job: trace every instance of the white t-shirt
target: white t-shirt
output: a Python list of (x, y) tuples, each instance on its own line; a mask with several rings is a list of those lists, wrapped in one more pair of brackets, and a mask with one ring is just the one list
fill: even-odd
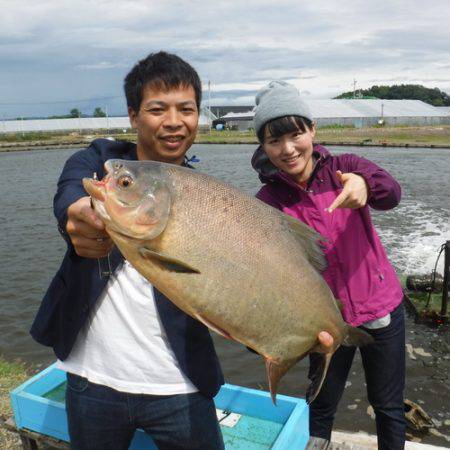
[(196, 392), (196, 388), (180, 369), (178, 363), (169, 343), (157, 311), (151, 284), (134, 269), (127, 261), (112, 275), (91, 313), (85, 325), (79, 333), (75, 344), (67, 360), (57, 362), (57, 367), (69, 372), (85, 377), (91, 382), (107, 386), (120, 391), (139, 394), (166, 395)]

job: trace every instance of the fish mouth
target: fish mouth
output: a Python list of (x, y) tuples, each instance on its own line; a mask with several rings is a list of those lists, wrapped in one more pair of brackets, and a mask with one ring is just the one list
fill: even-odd
[(93, 199), (103, 202), (106, 200), (105, 195), (105, 183), (106, 185), (105, 179), (101, 181), (97, 180), (93, 178), (83, 178), (82, 181), (83, 186), (86, 191)]
[(91, 207), (96, 211), (98, 215), (105, 224), (111, 221), (110, 217), (105, 208), (105, 203), (106, 199), (105, 192), (105, 180), (100, 181), (93, 178), (83, 178), (82, 183), (84, 188), (91, 198)]
[(102, 202), (106, 202), (106, 188), (107, 184), (110, 179), (112, 174), (122, 168), (122, 164), (120, 164), (117, 160), (111, 159), (113, 160), (108, 160), (104, 163), (105, 175), (102, 180), (98, 180), (95, 172), (93, 178), (86, 177), (82, 179), (83, 186), (86, 191), (92, 198)]

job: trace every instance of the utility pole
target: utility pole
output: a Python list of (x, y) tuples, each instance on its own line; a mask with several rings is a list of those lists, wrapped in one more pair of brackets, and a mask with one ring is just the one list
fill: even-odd
[(109, 106), (105, 105), (106, 122), (107, 128), (107, 134), (109, 134), (109, 120), (108, 111), (108, 107)]
[(209, 133), (211, 133), (212, 124), (211, 109), (211, 83), (209, 79), (208, 81), (208, 125)]
[(356, 86), (357, 80), (355, 79), (353, 79), (353, 97), (355, 100), (356, 96)]

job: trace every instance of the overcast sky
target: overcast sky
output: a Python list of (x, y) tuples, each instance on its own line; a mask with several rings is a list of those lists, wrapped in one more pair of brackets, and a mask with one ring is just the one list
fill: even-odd
[(446, 0), (375, 0), (317, 0), (311, 1), (271, 0), (220, 1), (108, 0), (0, 0), (0, 119), (24, 116), (43, 116), (66, 113), (75, 106), (90, 115), (95, 106), (107, 108), (110, 115), (126, 114), (126, 108), (122, 88), (123, 78), (137, 60), (162, 49), (176, 53), (191, 63), (198, 71), (204, 85), (204, 106), (208, 103), (207, 85), (211, 81), (211, 104), (253, 104), (255, 91), (272, 79), (284, 79), (293, 82), (307, 98), (328, 98), (353, 89), (353, 79), (357, 88), (367, 88), (373, 85), (411, 83), (440, 88), (450, 94), (450, 2)]

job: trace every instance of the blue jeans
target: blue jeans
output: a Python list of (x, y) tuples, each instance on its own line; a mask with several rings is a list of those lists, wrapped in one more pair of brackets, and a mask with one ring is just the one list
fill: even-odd
[[(388, 450), (399, 450), (404, 448), (405, 434), (405, 424), (403, 397), (405, 382), (405, 330), (404, 309), (402, 304), (391, 313), (391, 323), (384, 328), (371, 330), (364, 329), (374, 337), (375, 342), (371, 344), (360, 348), (367, 387), (368, 399), (376, 414), (376, 423), (379, 449)], [(310, 435), (330, 440), (333, 422), (338, 403), (343, 393), (348, 374), (353, 360), (356, 348), (340, 346), (332, 358), (329, 369), (320, 393), (310, 406)], [(310, 354), (310, 378), (318, 366), (321, 356), (317, 354)]]
[(89, 382), (86, 378), (67, 373), (66, 407), (72, 450), (127, 450), (136, 429), (141, 428), (152, 437), (159, 450), (193, 449), (202, 450), (224, 450), (224, 445), (216, 415), (214, 402), (200, 393), (182, 394), (162, 396), (123, 393), (107, 387)]

